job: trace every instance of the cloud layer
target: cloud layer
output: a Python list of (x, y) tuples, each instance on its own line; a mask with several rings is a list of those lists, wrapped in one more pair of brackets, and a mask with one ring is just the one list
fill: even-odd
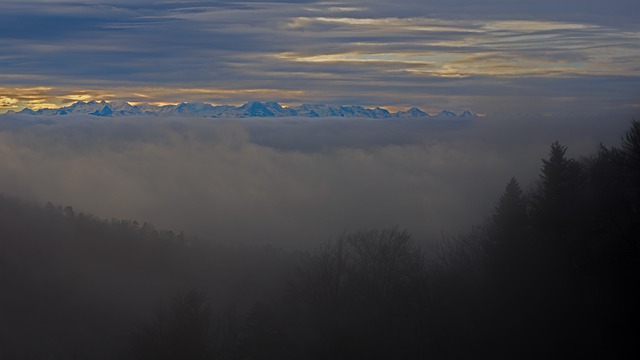
[(433, 112), (448, 108), (471, 108), (479, 112), (530, 110), (587, 112), (615, 110), (637, 111), (639, 72), (636, 60), (640, 54), (640, 29), (634, 16), (640, 9), (636, 0), (595, 1), (485, 1), (480, 5), (474, 1), (423, 1), (405, 0), (391, 3), (379, 1), (324, 2), (312, 1), (112, 1), (102, 2), (5, 0), (0, 18), (0, 109), (38, 108), (91, 99), (161, 102), (199, 101), (239, 104), (249, 100), (270, 100), (288, 103), (316, 102), (395, 107), (419, 106)]
[(44, 117), (5, 115), (0, 118), (0, 192), (41, 202), (51, 201), (101, 216), (133, 219), (223, 242), (254, 244), (270, 243), (280, 246), (303, 248), (329, 238), (346, 229), (377, 228), (396, 225), (407, 228), (421, 240), (435, 240), (443, 233), (454, 235), (466, 230), (489, 213), (510, 177), (515, 175), (525, 187), (534, 180), (550, 143), (557, 139), (568, 145), (572, 156), (592, 151), (599, 141), (616, 146), (630, 119), (612, 119), (607, 124), (595, 118), (564, 119), (536, 118), (516, 121), (491, 117), (455, 122), (434, 120), (325, 120), (294, 119), (288, 120), (244, 119), (228, 120), (133, 117), (107, 119), (88, 116)]

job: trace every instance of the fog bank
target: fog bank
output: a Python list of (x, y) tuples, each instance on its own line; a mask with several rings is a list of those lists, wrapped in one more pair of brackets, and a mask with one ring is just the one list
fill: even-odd
[(303, 248), (334, 236), (346, 229), (376, 228), (398, 225), (409, 230), (418, 240), (434, 240), (445, 234), (456, 235), (482, 220), (492, 208), (510, 177), (515, 176), (525, 187), (537, 178), (541, 158), (546, 156), (550, 143), (556, 140), (569, 146), (568, 156), (587, 154), (601, 141), (608, 145), (617, 145), (631, 118), (620, 116), (573, 119), (503, 115), (461, 120), (289, 119), (285, 120), (136, 117), (115, 118), (79, 117), (43, 117), (4, 115), (0, 117), (0, 192), (25, 199), (73, 206), (76, 211), (88, 212), (99, 216), (131, 219), (225, 243), (246, 244), (270, 244), (291, 248)]

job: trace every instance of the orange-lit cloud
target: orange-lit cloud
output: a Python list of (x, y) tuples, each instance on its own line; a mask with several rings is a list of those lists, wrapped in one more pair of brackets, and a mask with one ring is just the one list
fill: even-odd
[[(395, 2), (354, 0), (349, 2), (319, 1), (219, 2), (209, 3), (176, 1), (159, 3), (150, 0), (116, 1), (107, 6), (72, 0), (66, 2), (26, 0), (7, 2), (0, 14), (0, 111), (65, 105), (75, 101), (100, 100), (164, 103), (188, 101), (237, 104), (250, 100), (274, 100), (286, 103), (318, 102), (360, 105), (442, 107), (457, 99), (514, 96), (532, 98), (530, 106), (550, 103), (543, 98), (588, 99), (588, 103), (608, 107), (631, 106), (640, 78), (640, 28), (632, 14), (640, 10), (640, 2), (581, 0), (539, 0), (535, 6), (516, 2), (506, 7), (503, 1), (439, 1), (399, 0)], [(572, 103), (566, 109), (584, 110), (583, 103)]]
[(168, 104), (176, 104), (182, 102), (204, 102), (216, 104), (242, 104), (248, 100), (259, 99), (299, 99), (304, 97), (304, 91), (273, 89), (231, 89), (197, 88), (144, 87), (138, 88), (130, 87), (102, 89), (76, 89), (45, 87), (0, 87), (0, 113), (6, 112), (10, 110), (18, 111), (24, 108), (29, 108), (33, 110), (66, 106), (78, 101), (102, 100), (111, 101), (127, 101), (133, 104), (148, 103), (159, 105)]

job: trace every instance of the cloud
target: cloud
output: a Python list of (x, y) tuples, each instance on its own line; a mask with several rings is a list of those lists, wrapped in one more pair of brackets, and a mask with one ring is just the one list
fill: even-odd
[(11, 97), (1, 96), (0, 97), (0, 108), (15, 109), (17, 108), (16, 104), (17, 104), (19, 100)]
[[(239, 103), (256, 98), (289, 102), (329, 102), (347, 104), (356, 100), (363, 105), (441, 107), (463, 97), (479, 111), (494, 111), (473, 98), (498, 97), (507, 88), (509, 93), (521, 96), (539, 94), (538, 104), (555, 102), (544, 96), (549, 88), (533, 87), (531, 78), (551, 77), (564, 88), (589, 77), (606, 77), (610, 80), (609, 94), (596, 102), (607, 108), (620, 106), (619, 98), (629, 96), (617, 88), (621, 77), (637, 82), (639, 74), (635, 59), (640, 55), (640, 31), (631, 13), (640, 6), (635, 1), (567, 1), (560, 3), (547, 0), (531, 3), (496, 0), (481, 2), (420, 1), (406, 0), (392, 3), (376, 1), (332, 2), (304, 1), (164, 1), (111, 1), (97, 4), (75, 1), (4, 1), (0, 21), (0, 82), (6, 88), (46, 86), (71, 94), (102, 94), (125, 100), (138, 101), (138, 97), (123, 99), (131, 94), (144, 94), (149, 102), (204, 101), (218, 103)], [(592, 99), (590, 91), (574, 87), (570, 97)], [(566, 99), (564, 106), (568, 112), (585, 110), (582, 104)], [(58, 104), (63, 100), (53, 97), (42, 99), (42, 103)], [(621, 105), (627, 107), (637, 106), (637, 98)], [(6, 96), (18, 99), (22, 94), (16, 92)], [(209, 97), (203, 97), (200, 89), (209, 90)]]
[(0, 119), (0, 182), (4, 193), (41, 202), (51, 201), (105, 217), (129, 218), (223, 242), (261, 244), (267, 243), (294, 248), (306, 247), (333, 236), (345, 229), (376, 228), (397, 224), (407, 228), (421, 240), (432, 241), (439, 238), (442, 232), (454, 235), (481, 221), (492, 209), (507, 180), (514, 175), (525, 185), (536, 180), (541, 158), (545, 156), (550, 143), (557, 140), (569, 145), (571, 156), (592, 151), (600, 140), (615, 146), (630, 119), (613, 117), (607, 123), (598, 118), (569, 119), (543, 116), (519, 120), (491, 117), (459, 122), (427, 120), (418, 121), (324, 120), (297, 119), (282, 121), (259, 119), (233, 120), (181, 118), (120, 118), (70, 117), (44, 118), (4, 114)]

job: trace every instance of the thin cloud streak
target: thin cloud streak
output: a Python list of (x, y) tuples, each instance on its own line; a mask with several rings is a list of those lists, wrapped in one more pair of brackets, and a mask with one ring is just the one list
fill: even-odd
[[(582, 104), (567, 100), (564, 107), (568, 111), (605, 111), (637, 106), (637, 99), (620, 104), (619, 98), (629, 99), (628, 88), (620, 84), (640, 80), (636, 58), (640, 57), (640, 29), (630, 15), (640, 4), (624, 0), (610, 1), (606, 6), (594, 1), (569, 1), (558, 4), (549, 0), (516, 4), (499, 0), (483, 2), (482, 6), (470, 1), (451, 2), (405, 0), (393, 5), (380, 1), (328, 2), (306, 1), (185, 2), (177, 1), (160, 3), (142, 0), (89, 4), (72, 1), (5, 1), (0, 19), (0, 85), (4, 90), (0, 112), (39, 103), (20, 100), (28, 95), (17, 92), (22, 87), (47, 86), (69, 94), (103, 94), (102, 99), (141, 101), (137, 94), (152, 102), (200, 101), (237, 104), (254, 99), (296, 103), (319, 102), (389, 106), (416, 106), (441, 109), (463, 96), (468, 102), (455, 107), (471, 106), (481, 112), (503, 111), (472, 99), (503, 94), (505, 86), (513, 96), (535, 96), (538, 104), (548, 103), (547, 87), (533, 87), (531, 78), (549, 78), (549, 83), (568, 88), (590, 77), (611, 79), (607, 96), (574, 86), (566, 98), (610, 99), (586, 110)], [(36, 100), (41, 104), (63, 105), (64, 100), (55, 95)]]

